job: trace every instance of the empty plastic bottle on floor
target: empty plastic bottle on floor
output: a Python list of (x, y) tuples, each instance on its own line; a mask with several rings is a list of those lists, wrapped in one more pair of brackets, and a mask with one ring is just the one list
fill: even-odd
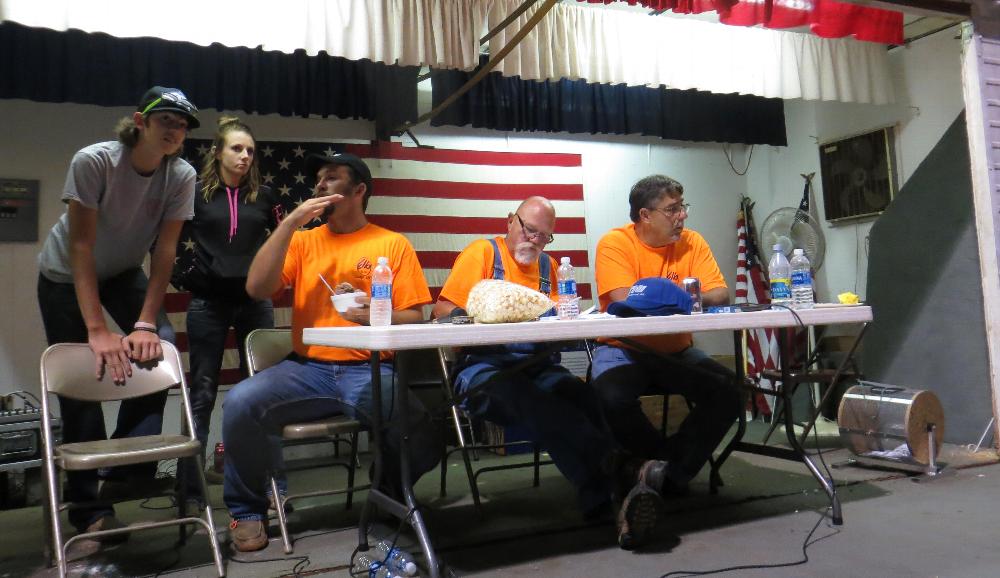
[(411, 554), (399, 548), (394, 547), (392, 543), (386, 540), (381, 540), (375, 547), (375, 555), (379, 561), (384, 561), (385, 566), (391, 571), (398, 573), (401, 576), (415, 576), (417, 573), (417, 567)]
[(376, 569), (381, 565), (372, 559), (373, 554), (369, 553), (359, 553), (355, 558), (351, 573), (354, 576), (368, 576), (374, 564)]
[(579, 316), (579, 302), (576, 289), (575, 272), (574, 268), (570, 263), (570, 258), (566, 256), (561, 258), (561, 263), (557, 271), (558, 285), (558, 315), (560, 319), (573, 319)]
[(814, 294), (811, 267), (809, 260), (805, 255), (803, 249), (795, 249), (790, 263), (791, 271), (791, 291), (793, 303), (793, 307), (797, 309), (811, 309), (814, 305)]
[(391, 325), (392, 307), (391, 292), (393, 274), (389, 266), (387, 257), (379, 257), (377, 265), (373, 271), (372, 276), (370, 311), (370, 326), (386, 326)]
[(771, 301), (771, 305), (779, 305), (789, 307), (792, 305), (791, 285), (791, 272), (789, 262), (782, 251), (780, 245), (773, 245), (773, 253), (768, 266), (768, 272), (770, 281)]
[(380, 578), (405, 578), (405, 575), (396, 572), (382, 563), (380, 559), (375, 559), (380, 555), (376, 552), (366, 552), (358, 555), (355, 559), (351, 574), (357, 577)]

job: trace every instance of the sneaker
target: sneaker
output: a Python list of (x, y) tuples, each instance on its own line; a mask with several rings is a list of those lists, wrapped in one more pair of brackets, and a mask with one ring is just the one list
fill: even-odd
[[(127, 527), (122, 522), (112, 515), (105, 515), (88, 526), (84, 531), (88, 533), (98, 531), (118, 529)], [(127, 541), (129, 537), (129, 533), (122, 533), (113, 535), (94, 537), (93, 540), (101, 543), (107, 545), (121, 544)]]
[(623, 501), (617, 516), (618, 544), (622, 550), (633, 550), (642, 546), (647, 543), (660, 518), (663, 507), (663, 502), (658, 493), (641, 482), (634, 486)]
[(234, 520), (230, 522), (229, 532), (232, 545), (238, 552), (252, 552), (264, 549), (268, 543), (268, 538), (265, 525), (262, 520)]

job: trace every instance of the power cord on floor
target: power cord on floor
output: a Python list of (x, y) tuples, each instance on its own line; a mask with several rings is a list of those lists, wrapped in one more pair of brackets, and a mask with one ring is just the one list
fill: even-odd
[(695, 570), (682, 570), (674, 571), (664, 574), (659, 578), (666, 578), (696, 576), (703, 576), (744, 570), (767, 569), (773, 569), (791, 567), (806, 564), (809, 560), (807, 550), (810, 545), (833, 536), (840, 533), (839, 529), (832, 528), (833, 532), (813, 540), (812, 538), (818, 528), (826, 517), (825, 511), (820, 516), (807, 535), (802, 545), (802, 559), (792, 562), (772, 564), (748, 565), (743, 565), (731, 566), (718, 569), (701, 571)]

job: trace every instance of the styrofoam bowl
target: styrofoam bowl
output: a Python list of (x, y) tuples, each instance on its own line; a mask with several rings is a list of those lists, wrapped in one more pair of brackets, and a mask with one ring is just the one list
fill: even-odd
[(344, 313), (351, 308), (359, 307), (363, 304), (357, 302), (355, 298), (359, 296), (363, 296), (367, 294), (364, 292), (355, 291), (350, 293), (343, 293), (331, 296), (331, 301), (336, 310), (340, 313)]

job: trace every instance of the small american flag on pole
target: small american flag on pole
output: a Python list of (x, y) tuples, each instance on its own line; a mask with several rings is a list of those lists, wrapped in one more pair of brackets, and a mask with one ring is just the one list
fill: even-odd
[[(285, 215), (313, 194), (314, 175), (305, 174), (305, 157), (312, 153), (327, 155), (345, 151), (363, 158), (372, 170), (374, 191), (367, 210), (369, 221), (405, 235), (414, 246), (435, 300), (459, 252), (475, 239), (506, 234), (508, 216), (525, 197), (543, 195), (554, 203), (557, 215), (555, 241), (545, 249), (556, 260), (568, 255), (576, 270), (579, 293), (583, 301), (592, 300), (592, 270), (589, 263), (584, 206), (581, 154), (477, 151), (408, 147), (396, 142), (364, 143), (257, 141), (262, 181), (276, 191)], [(185, 315), (190, 296), (171, 287), (164, 304), (177, 333), (178, 347), (186, 359), (187, 343)], [(220, 384), (233, 384), (240, 379), (235, 339), (231, 331), (224, 358)], [(198, 170), (203, 153), (212, 145), (208, 140), (187, 139), (186, 157)], [(290, 297), (289, 293), (275, 302), (275, 324), (286, 327), (291, 323)], [(193, 243), (182, 238), (178, 250), (178, 268), (193, 254)]]
[[(765, 304), (770, 303), (767, 278), (762, 266), (761, 257), (758, 251), (752, 213), (753, 203), (749, 198), (744, 196), (741, 201), (737, 222), (738, 245), (735, 302), (739, 304)], [(755, 329), (745, 331), (745, 353), (746, 375), (758, 383), (762, 389), (776, 390), (775, 384), (760, 375), (766, 369), (776, 369), (779, 365), (779, 353), (776, 333), (770, 329)], [(768, 396), (755, 392), (749, 410), (767, 416), (771, 416), (771, 404)]]

